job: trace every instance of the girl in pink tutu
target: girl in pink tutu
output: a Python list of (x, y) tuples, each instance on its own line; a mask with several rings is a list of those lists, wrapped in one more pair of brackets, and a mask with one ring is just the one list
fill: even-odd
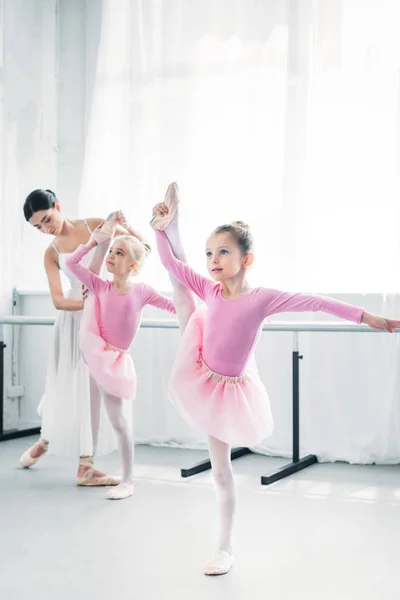
[(169, 240), (177, 231), (177, 215), (178, 201), (177, 192), (168, 196), (168, 201), (154, 206), (152, 226), (156, 231), (157, 246), (163, 265), (176, 280), (198, 296), (205, 303), (193, 313), (184, 331), (180, 348), (171, 375), (169, 387), (171, 400), (188, 423), (202, 429), (208, 434), (210, 457), (219, 498), (220, 532), (217, 551), (205, 570), (206, 575), (220, 575), (228, 572), (233, 562), (231, 537), (235, 504), (235, 489), (230, 456), (230, 446), (254, 446), (273, 432), (273, 423), (268, 396), (258, 374), (253, 353), (264, 320), (271, 315), (282, 312), (322, 311), (356, 323), (364, 323), (375, 329), (391, 332), (400, 327), (400, 321), (369, 314), (362, 309), (326, 297), (286, 292), (262, 287), (251, 288), (247, 280), (247, 273), (254, 260), (252, 236), (247, 225), (239, 221), (217, 227), (206, 242), (206, 260), (210, 279), (198, 274), (175, 256)]
[(118, 439), (122, 459), (123, 473), (121, 483), (107, 492), (107, 497), (111, 499), (120, 499), (130, 497), (133, 492), (133, 437), (130, 425), (124, 415), (123, 403), (134, 400), (136, 392), (136, 375), (129, 349), (139, 327), (143, 307), (148, 304), (172, 313), (176, 312), (173, 303), (146, 284), (133, 281), (133, 277), (142, 266), (149, 247), (133, 236), (121, 236), (114, 239), (106, 261), (107, 270), (113, 274), (113, 281), (106, 281), (88, 270), (82, 263), (84, 258), (96, 245), (113, 236), (117, 224), (123, 222), (122, 213), (117, 213), (99, 229), (93, 232), (87, 244), (81, 245), (66, 259), (66, 266), (73, 275), (92, 292), (96, 300), (95, 309), (81, 326), (81, 350), (92, 377), (101, 390), (107, 412)]

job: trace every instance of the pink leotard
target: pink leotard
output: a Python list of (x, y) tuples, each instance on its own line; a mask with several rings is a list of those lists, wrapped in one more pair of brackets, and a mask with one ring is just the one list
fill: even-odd
[(158, 249), (162, 263), (173, 276), (205, 302), (207, 306), (207, 313), (205, 321), (202, 354), (203, 360), (211, 370), (220, 374), (233, 377), (242, 374), (255, 344), (263, 322), (269, 315), (286, 312), (322, 311), (359, 324), (363, 314), (363, 309), (329, 298), (320, 296), (283, 292), (278, 290), (259, 287), (251, 290), (232, 300), (223, 298), (221, 285), (197, 273), (174, 256), (165, 233), (161, 231), (155, 231)]
[(128, 293), (118, 293), (113, 286), (112, 282), (103, 280), (79, 263), (89, 251), (86, 246), (80, 245), (66, 260), (66, 266), (83, 284), (95, 294), (99, 302), (99, 328), (101, 337), (111, 345), (124, 350), (128, 349), (137, 332), (140, 322), (143, 307), (148, 304), (175, 314), (176, 312), (174, 304), (167, 298), (161, 295), (149, 285), (139, 282), (134, 284)]

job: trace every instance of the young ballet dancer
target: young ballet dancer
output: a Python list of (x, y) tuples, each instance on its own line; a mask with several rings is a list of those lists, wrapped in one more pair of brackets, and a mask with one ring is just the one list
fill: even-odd
[(203, 572), (208, 575), (222, 575), (229, 571), (233, 563), (232, 544), (232, 530), (236, 497), (230, 454), (230, 445), (247, 446), (255, 445), (273, 432), (273, 422), (267, 393), (260, 379), (252, 355), (264, 320), (270, 315), (282, 312), (322, 311), (358, 323), (364, 323), (375, 329), (391, 332), (400, 327), (400, 321), (369, 314), (362, 309), (327, 297), (287, 292), (262, 287), (252, 288), (247, 280), (247, 273), (254, 260), (252, 235), (247, 225), (239, 221), (217, 227), (208, 239), (205, 250), (209, 279), (198, 274), (175, 256), (169, 240), (178, 233), (178, 187), (174, 184), (175, 193), (168, 194), (167, 202), (157, 204), (153, 210), (152, 226), (156, 231), (157, 246), (163, 265), (175, 279), (197, 295), (205, 304), (194, 312), (185, 328), (170, 380), (169, 388), (171, 400), (188, 423), (204, 430), (208, 435), (210, 458), (218, 496), (220, 528), (217, 551)]
[(139, 328), (143, 306), (149, 304), (176, 314), (174, 304), (147, 284), (133, 281), (135, 275), (142, 266), (149, 248), (142, 242), (130, 236), (118, 236), (113, 242), (106, 261), (107, 270), (113, 275), (113, 281), (106, 281), (88, 270), (82, 262), (89, 251), (104, 240), (112, 237), (116, 226), (121, 222), (121, 214), (117, 213), (99, 229), (94, 231), (86, 245), (81, 245), (66, 259), (66, 265), (72, 274), (94, 294), (97, 302), (91, 318), (82, 324), (80, 339), (82, 353), (92, 377), (101, 390), (107, 412), (118, 439), (122, 461), (123, 473), (121, 483), (107, 492), (107, 497), (111, 499), (120, 499), (130, 497), (133, 492), (133, 455), (134, 451), (132, 429), (123, 414), (123, 403), (134, 399), (136, 391), (136, 375), (129, 348)]

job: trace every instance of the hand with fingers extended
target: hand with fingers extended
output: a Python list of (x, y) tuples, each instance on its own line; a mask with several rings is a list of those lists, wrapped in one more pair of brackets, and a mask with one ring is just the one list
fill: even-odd
[(364, 313), (362, 319), (362, 323), (366, 324), (370, 327), (376, 330), (385, 331), (392, 333), (397, 329), (400, 329), (400, 320), (390, 319), (378, 316), (365, 312)]

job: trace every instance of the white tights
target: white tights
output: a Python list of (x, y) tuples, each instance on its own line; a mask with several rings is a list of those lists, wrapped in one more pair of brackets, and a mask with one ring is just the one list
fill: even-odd
[(115, 396), (108, 394), (103, 391), (104, 404), (111, 423), (117, 435), (122, 463), (122, 484), (133, 484), (133, 464), (134, 454), (133, 433), (129, 424), (124, 415), (123, 408), (123, 404), (124, 400)]
[(90, 377), (90, 400), (91, 422), (92, 433), (93, 447), (93, 454), (97, 453), (96, 452), (98, 439), (99, 428), (100, 424), (101, 402), (101, 393), (95, 381)]
[(236, 490), (233, 475), (230, 453), (230, 446), (227, 444), (211, 436), (208, 436), (209, 451), (212, 468), (212, 472), (216, 488), (219, 516), (219, 528), (218, 548), (231, 554), (232, 548), (232, 533), (233, 523), (236, 505)]

